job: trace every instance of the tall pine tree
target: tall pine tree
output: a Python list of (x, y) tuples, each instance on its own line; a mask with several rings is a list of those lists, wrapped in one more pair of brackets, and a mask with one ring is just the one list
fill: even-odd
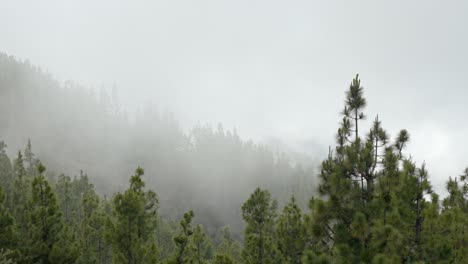
[(265, 264), (282, 262), (281, 261), (274, 242), (274, 224), (276, 216), (276, 212), (277, 206), (276, 202), (272, 200), (269, 192), (268, 191), (257, 188), (251, 195), (249, 199), (243, 204), (241, 209), (243, 218), (247, 225), (245, 229), (245, 237), (244, 248), (242, 254), (244, 263), (249, 263)]
[(40, 263), (45, 264), (52, 263), (49, 258), (51, 252), (53, 247), (59, 240), (62, 227), (61, 213), (56, 200), (55, 194), (44, 176), (45, 167), (40, 163), (38, 166), (38, 175), (33, 179), (32, 186), (32, 195), (29, 204), (29, 223), (28, 230), (29, 234), (28, 245), (24, 250), (24, 254), (28, 260), (34, 263)]
[(157, 261), (157, 251), (154, 237), (156, 225), (158, 202), (156, 194), (152, 191), (144, 191), (145, 182), (141, 179), (145, 171), (138, 166), (135, 173), (130, 180), (130, 187), (123, 193), (119, 193), (113, 198), (114, 212), (114, 221), (113, 228), (110, 230), (111, 234), (111, 239), (114, 250), (115, 257), (114, 262), (119, 263), (137, 264), (144, 263), (153, 263)]

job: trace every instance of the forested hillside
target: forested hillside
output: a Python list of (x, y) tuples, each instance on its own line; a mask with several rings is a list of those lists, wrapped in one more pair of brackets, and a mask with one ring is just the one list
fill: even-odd
[[(267, 148), (243, 141), (233, 132), (199, 126), (188, 133), (183, 133), (168, 115), (143, 116), (132, 124), (117, 111), (103, 111), (101, 106), (80, 87), (63, 87), (30, 65), (3, 55), (0, 65), (2, 100), (2, 135), (17, 145), (31, 137), (34, 143), (7, 153), (5, 141), (0, 144), (0, 263), (259, 263), (468, 263), (468, 168), (459, 177), (447, 179), (448, 197), (440, 197), (431, 189), (430, 174), (423, 164), (416, 164), (405, 148), (411, 141), (410, 132), (402, 129), (395, 138), (390, 138), (378, 118), (365, 113), (366, 101), (360, 79), (356, 75), (346, 92), (335, 143), (319, 167), (319, 178), (315, 184), (308, 171), (291, 165), (286, 157), (271, 152)], [(64, 166), (93, 168), (98, 177), (83, 172), (76, 176), (48, 172), (47, 166), (67, 170)], [(236, 237), (225, 224), (242, 222), (245, 226), (242, 237)], [(308, 204), (308, 209), (303, 211), (301, 204)], [(132, 166), (133, 173), (125, 166)], [(93, 182), (102, 187), (95, 188)]]
[(98, 193), (111, 196), (116, 191), (125, 189), (127, 178), (137, 165), (145, 168), (147, 185), (157, 191), (163, 204), (161, 208), (162, 215), (173, 218), (180, 217), (188, 208), (200, 211), (199, 220), (214, 230), (228, 223), (238, 235), (242, 229), (239, 208), (244, 198), (258, 186), (270, 189), (275, 197), (284, 203), (292, 193), (304, 199), (312, 194), (317, 164), (310, 161), (299, 164), (284, 154), (265, 146), (241, 139), (235, 130), (224, 129), (221, 124), (214, 126), (199, 124), (189, 131), (182, 131), (178, 122), (170, 112), (156, 110), (154, 106), (142, 105), (142, 109), (135, 114), (129, 114), (120, 106), (117, 91), (103, 89), (97, 94), (92, 90), (72, 82), (61, 84), (53, 79), (51, 75), (32, 65), (5, 54), (0, 54), (0, 139), (8, 144), (7, 153), (13, 158), (19, 150), (25, 149), (29, 139), (36, 157), (48, 166), (47, 176), (56, 182), (62, 173), (72, 178), (83, 172), (91, 177)]

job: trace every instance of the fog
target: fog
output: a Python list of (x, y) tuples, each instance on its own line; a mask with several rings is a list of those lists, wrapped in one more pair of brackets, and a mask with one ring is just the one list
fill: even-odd
[[(110, 93), (116, 87), (120, 109), (126, 109), (131, 120), (149, 106), (158, 113), (172, 112), (178, 126), (187, 133), (195, 126), (208, 124), (215, 129), (220, 121), (227, 130), (236, 130), (242, 140), (269, 145), (274, 151), (287, 152), (312, 164), (326, 156), (328, 147), (333, 144), (346, 89), (356, 73), (360, 74), (368, 102), (367, 115), (371, 121), (377, 114), (392, 137), (403, 127), (411, 133), (411, 141), (408, 151), (418, 163), (426, 162), (434, 188), (442, 194), (446, 178), (460, 174), (467, 164), (468, 150), (460, 145), (468, 132), (466, 100), (468, 96), (468, 57), (466, 32), (468, 4), (437, 1), (361, 1), (357, 4), (349, 1), (90, 1), (3, 1), (0, 8), (0, 50), (21, 60), (28, 60), (49, 73), (64, 87), (67, 79), (94, 91), (97, 99), (102, 88)], [(12, 152), (32, 136), (9, 128)], [(73, 168), (93, 166), (77, 162)], [(126, 177), (132, 168), (121, 172), (120, 177)], [(37, 141), (39, 153), (44, 145)], [(94, 116), (91, 109), (85, 119)], [(109, 136), (104, 130), (101, 137)]]

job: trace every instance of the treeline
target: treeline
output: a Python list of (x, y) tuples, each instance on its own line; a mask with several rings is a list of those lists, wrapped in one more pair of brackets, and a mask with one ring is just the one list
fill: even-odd
[[(228, 223), (237, 237), (241, 235), (243, 225), (239, 209), (245, 197), (258, 186), (269, 189), (274, 197), (284, 204), (293, 192), (302, 201), (306, 201), (313, 193), (313, 183), (316, 178), (317, 162), (302, 159), (299, 166), (296, 158), (266, 146), (243, 140), (234, 129), (226, 129), (221, 125), (214, 128), (200, 124), (187, 131), (182, 129), (173, 114), (142, 105), (141, 109), (134, 114), (126, 113), (120, 105), (117, 89), (89, 89), (72, 82), (59, 83), (43, 70), (30, 64), (0, 53), (0, 137), (9, 145), (7, 152), (11, 157), (16, 156), (16, 150), (22, 149), (30, 137), (37, 155), (46, 166), (48, 175), (55, 182), (60, 174), (73, 175), (82, 170), (93, 178), (93, 183), (98, 193), (110, 195), (126, 188), (127, 178), (137, 165), (145, 168), (147, 186), (157, 191), (161, 198), (160, 214), (166, 217), (179, 218), (190, 208), (199, 213), (197, 217), (212, 233)], [(305, 209), (307, 202), (300, 205)]]
[(44, 175), (45, 167), (33, 156), (30, 145), (11, 162), (5, 152), (5, 144), (1, 143), (0, 158), (2, 189), (0, 215), (0, 245), (3, 263), (246, 263), (468, 263), (468, 168), (461, 176), (449, 179), (447, 183), (448, 196), (442, 199), (432, 191), (427, 170), (423, 164), (418, 166), (404, 150), (410, 139), (407, 130), (401, 130), (392, 141), (377, 118), (366, 133), (362, 131), (366, 103), (360, 81), (356, 76), (347, 92), (342, 119), (336, 138), (337, 144), (322, 163), (320, 172), (319, 197), (311, 197), (308, 211), (303, 213), (295, 196), (281, 209), (268, 190), (257, 188), (240, 207), (245, 226), (243, 240), (238, 241), (232, 237), (228, 227), (219, 230), (216, 235), (207, 235), (203, 225), (196, 225), (197, 212), (189, 210), (176, 222), (163, 219), (158, 212), (160, 201), (158, 195), (145, 185), (143, 168), (138, 167), (124, 190), (108, 198), (97, 195), (86, 174), (73, 178), (61, 175), (54, 184)]

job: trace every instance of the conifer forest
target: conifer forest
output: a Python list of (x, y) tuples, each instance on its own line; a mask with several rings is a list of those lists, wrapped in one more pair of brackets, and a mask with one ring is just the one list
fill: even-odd
[(468, 264), (468, 87), (468, 1), (404, 0), (385, 1), (297, 0), (292, 1), (250, 0), (131, 0), (0, 0), (0, 264)]
[[(413, 141), (408, 130), (402, 129), (392, 139), (384, 128), (383, 121), (366, 112), (367, 99), (360, 78), (357, 74), (343, 91), (343, 105), (336, 134), (336, 141), (314, 175), (311, 171), (291, 164), (283, 156), (273, 153), (266, 147), (242, 141), (234, 131), (197, 127), (187, 134), (178, 129), (175, 121), (166, 116), (158, 116), (156, 132), (162, 133), (157, 142), (151, 142), (158, 162), (165, 163), (162, 168), (151, 168), (153, 175), (146, 175), (144, 166), (137, 165), (129, 175), (119, 175), (119, 169), (108, 180), (114, 183), (99, 182), (83, 171), (70, 175), (49, 170), (47, 159), (55, 167), (53, 152), (42, 160), (35, 152), (34, 142), (26, 140), (23, 147), (7, 154), (8, 142), (0, 142), (0, 263), (267, 263), (468, 263), (468, 168), (446, 181), (447, 195), (442, 198), (432, 189), (427, 165), (415, 163), (405, 147)], [(2, 122), (13, 123), (25, 129), (32, 128), (31, 124), (20, 124), (24, 115), (37, 114), (39, 124), (42, 118), (59, 119), (62, 113), (56, 111), (59, 106), (49, 104), (47, 109), (41, 108), (41, 100), (59, 94), (56, 105), (82, 98), (79, 104), (101, 109), (103, 130), (127, 125), (116, 112), (106, 111), (104, 106), (78, 87), (66, 89), (35, 67), (3, 54), (0, 62), (3, 113), (25, 94), (31, 97), (31, 106), (15, 109), (15, 116), (4, 116)], [(104, 142), (83, 132), (79, 139), (66, 139), (67, 132), (86, 125), (86, 120), (77, 116), (78, 123), (57, 123), (62, 132), (53, 140), (88, 141), (68, 151), (84, 151), (81, 162), (111, 163), (99, 154), (99, 148), (110, 147), (122, 152), (128, 146), (109, 146), (115, 142), (128, 139), (123, 135), (111, 142)], [(230, 169), (222, 180), (239, 181), (252, 180), (241, 184), (260, 186), (237, 197), (224, 188), (225, 196), (216, 194), (217, 190), (210, 190), (209, 181), (198, 187), (191, 175), (223, 173), (226, 167)], [(153, 178), (170, 173), (173, 181), (184, 181), (174, 193), (158, 192)], [(223, 204), (229, 212), (216, 217), (216, 210), (190, 199)], [(215, 201), (198, 197), (189, 188), (201, 188), (221, 199)], [(135, 164), (146, 164), (144, 154), (153, 152), (143, 149), (141, 156), (132, 156)], [(57, 159), (70, 154), (57, 149)], [(141, 125), (125, 129), (147, 129), (143, 120)], [(236, 173), (249, 175), (247, 179), (236, 177)], [(35, 137), (45, 131), (30, 131)], [(10, 76), (24, 76), (20, 82)], [(162, 182), (167, 189), (173, 182)], [(171, 204), (163, 211), (167, 199)], [(253, 159), (255, 168), (248, 168)], [(141, 143), (135, 142), (138, 150)]]

